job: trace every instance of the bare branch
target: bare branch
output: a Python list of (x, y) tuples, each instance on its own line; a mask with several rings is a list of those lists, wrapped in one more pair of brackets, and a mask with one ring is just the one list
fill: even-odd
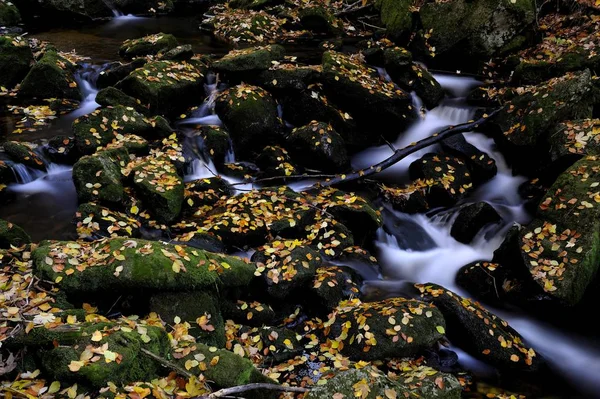
[(274, 384), (264, 383), (251, 383), (253, 384), (248, 384), (229, 388), (225, 388), (203, 396), (197, 397), (191, 399), (213, 399), (230, 397), (233, 395), (253, 390), (272, 390), (284, 392), (290, 392), (305, 393), (310, 391), (310, 389), (301, 387), (291, 387), (278, 385)]

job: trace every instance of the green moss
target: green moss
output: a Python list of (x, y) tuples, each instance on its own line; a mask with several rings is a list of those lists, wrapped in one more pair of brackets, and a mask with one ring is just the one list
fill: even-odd
[(73, 178), (80, 202), (92, 202), (109, 203), (117, 204), (122, 202), (124, 195), (124, 191), (120, 167), (111, 159), (105, 154), (92, 156), (83, 156), (73, 167)]
[(330, 35), (340, 35), (343, 31), (343, 22), (334, 16), (329, 10), (321, 6), (318, 5), (314, 6), (304, 7), (300, 9), (298, 16), (300, 18), (300, 22), (305, 29), (318, 33), (322, 33)]
[(178, 46), (178, 40), (171, 34), (158, 33), (155, 34), (136, 39), (126, 40), (123, 44), (119, 51), (119, 55), (124, 58), (129, 59), (141, 56), (152, 55), (156, 55), (162, 50), (169, 50)]
[[(22, 81), (29, 71), (33, 61), (33, 55), (25, 39), (18, 37), (0, 36), (0, 85), (10, 89)], [(2, 18), (0, 14), (0, 26)], [(3, 3), (0, 3), (1, 8)]]
[(98, 239), (104, 237), (115, 237), (119, 236), (128, 237), (140, 237), (140, 223), (136, 220), (129, 217), (125, 214), (120, 212), (114, 211), (108, 208), (100, 206), (94, 203), (85, 203), (80, 205), (75, 216), (75, 221), (77, 224), (77, 232), (80, 239)]
[(380, 18), (386, 28), (389, 35), (394, 38), (398, 38), (409, 34), (412, 28), (412, 13), (410, 9), (413, 3), (409, 0), (376, 0), (375, 5), (380, 12)]
[(107, 107), (111, 106), (114, 107), (121, 105), (122, 106), (135, 109), (138, 113), (144, 114), (148, 111), (139, 104), (138, 100), (132, 97), (127, 95), (114, 87), (110, 86), (99, 91), (96, 97), (96, 102), (102, 106)]
[(282, 60), (285, 54), (285, 49), (279, 45), (266, 46), (252, 47), (241, 50), (235, 50), (231, 51), (213, 64), (213, 68), (217, 71), (229, 73), (234, 72), (246, 72), (269, 69), (272, 65), (272, 61), (278, 61)]
[(5, 141), (3, 145), (4, 150), (14, 162), (23, 164), (32, 168), (41, 170), (45, 170), (45, 163), (42, 158), (35, 153), (30, 146), (25, 144), (13, 141)]
[(25, 98), (35, 98), (39, 99), (58, 98), (65, 98), (77, 100), (81, 100), (81, 95), (78, 89), (73, 73), (75, 66), (68, 60), (60, 56), (54, 51), (47, 51), (44, 55), (30, 70), (21, 84), (19, 95)]
[[(206, 289), (212, 290), (217, 287), (242, 287), (247, 285), (254, 276), (255, 265), (244, 262), (238, 258), (214, 254), (182, 245), (179, 253), (175, 246), (158, 242), (121, 238), (114, 238), (92, 243), (59, 242), (55, 243), (45, 243), (32, 252), (37, 275), (55, 281), (60, 277), (59, 284), (62, 289), (68, 292), (85, 293), (110, 291), (115, 292), (146, 289), (153, 291), (192, 291)], [(59, 259), (66, 254), (83, 265), (82, 270), (68, 275), (63, 271), (55, 271), (52, 265), (62, 263)]]
[(288, 137), (289, 147), (292, 152), (294, 160), (299, 164), (307, 168), (320, 170), (324, 172), (342, 172), (348, 170), (350, 165), (350, 160), (347, 153), (344, 141), (338, 133), (334, 130), (332, 126), (325, 123), (314, 121), (308, 125), (294, 129)]
[(23, 245), (31, 242), (31, 239), (27, 233), (20, 227), (4, 220), (0, 219), (0, 248), (10, 248), (10, 246), (14, 246), (19, 247)]
[(21, 22), (21, 17), (18, 8), (11, 2), (2, 0), (0, 3), (0, 26), (14, 26)]
[(231, 147), (229, 134), (223, 129), (217, 126), (201, 126), (199, 130), (199, 135), (203, 138), (206, 151), (214, 161), (220, 163), (224, 162), (225, 158)]

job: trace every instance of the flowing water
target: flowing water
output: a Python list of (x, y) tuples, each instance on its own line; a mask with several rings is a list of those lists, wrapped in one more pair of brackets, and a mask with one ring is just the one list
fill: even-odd
[[(498, 168), (498, 173), (492, 180), (478, 188), (464, 203), (484, 201), (493, 206), (503, 218), (503, 223), (483, 230), (469, 246), (458, 242), (449, 234), (458, 208), (431, 211), (427, 214), (404, 214), (390, 208), (384, 208), (385, 227), (379, 230), (374, 244), (381, 267), (381, 275), (371, 269), (366, 276), (367, 280), (363, 288), (368, 293), (375, 291), (391, 296), (405, 293), (411, 283), (437, 283), (468, 297), (455, 283), (456, 272), (463, 266), (476, 260), (490, 260), (503, 239), (505, 232), (514, 222), (527, 223), (530, 219), (518, 190), (526, 178), (513, 175), (503, 156), (496, 149), (493, 140), (477, 132), (465, 134), (466, 140), (492, 157)], [(79, 54), (90, 56), (92, 64), (84, 65), (77, 77), (83, 100), (78, 110), (60, 118), (50, 136), (59, 133), (68, 134), (73, 119), (97, 109), (95, 79), (102, 63), (114, 60), (123, 40), (157, 32), (173, 33), (184, 43), (191, 43), (197, 53), (224, 53), (226, 49), (215, 45), (206, 37), (198, 33), (196, 21), (177, 18), (144, 18), (120, 15), (110, 22), (77, 30), (59, 30), (37, 33), (35, 37), (54, 42), (59, 49), (66, 51), (76, 49)], [(72, 219), (77, 207), (77, 198), (72, 179), (72, 167), (48, 163), (46, 173), (18, 164), (12, 165), (17, 182), (9, 187), (10, 201), (0, 207), (0, 217), (23, 226), (35, 241), (43, 239), (73, 239), (75, 235)], [(563, 375), (569, 377), (589, 398), (600, 394), (600, 381), (597, 377), (600, 369), (600, 350), (584, 338), (558, 329), (522, 312), (490, 309), (506, 320)], [(393, 143), (396, 148), (401, 148), (448, 126), (466, 122), (474, 116), (474, 109), (466, 105), (464, 96), (480, 83), (472, 78), (453, 75), (434, 75), (449, 94), (443, 103), (434, 109), (421, 112), (421, 118)], [(190, 118), (179, 121), (177, 128), (186, 135), (185, 148), (186, 156), (192, 159), (185, 177), (186, 181), (215, 176), (218, 169), (204, 150), (202, 138), (197, 135), (195, 125), (220, 125), (221, 121), (214, 112), (214, 98), (223, 87), (210, 76), (206, 88), (206, 98)], [(380, 180), (399, 184), (407, 182), (409, 164), (424, 154), (439, 149), (435, 145), (412, 155), (377, 176)], [(392, 152), (387, 145), (367, 149), (355, 156), (352, 163), (355, 169), (372, 165), (390, 156)], [(457, 348), (453, 348), (458, 354), (462, 365), (490, 374), (489, 368)], [(298, 191), (314, 182), (303, 181), (290, 185)], [(413, 94), (416, 109), (423, 109), (419, 98)], [(227, 157), (227, 162), (233, 162), (235, 158), (233, 149)], [(250, 189), (252, 185), (236, 185), (240, 191)], [(236, 179), (224, 177), (231, 183), (239, 183)], [(35, 135), (23, 139), (35, 140)]]

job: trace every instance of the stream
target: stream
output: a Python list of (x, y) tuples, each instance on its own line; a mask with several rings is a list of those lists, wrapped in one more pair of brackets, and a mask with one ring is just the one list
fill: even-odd
[[(374, 245), (381, 268), (381, 277), (369, 276), (363, 287), (364, 292), (377, 292), (386, 296), (402, 295), (410, 283), (436, 283), (465, 296), (471, 296), (455, 284), (456, 274), (461, 267), (474, 261), (491, 260), (494, 252), (500, 245), (508, 228), (515, 222), (523, 224), (531, 221), (517, 189), (527, 178), (514, 175), (491, 138), (476, 132), (465, 134), (466, 140), (495, 160), (499, 172), (493, 179), (480, 187), (464, 202), (451, 209), (438, 209), (425, 214), (408, 215), (386, 207), (383, 213), (387, 222), (403, 227), (392, 232), (380, 227)], [(123, 40), (161, 31), (175, 34), (184, 43), (192, 44), (197, 53), (224, 53), (227, 49), (216, 46), (206, 37), (197, 32), (197, 24), (182, 18), (144, 18), (120, 15), (110, 22), (78, 30), (55, 30), (31, 34), (36, 38), (51, 41), (62, 51), (76, 50), (78, 54), (90, 57), (89, 64), (83, 65), (77, 76), (83, 99), (78, 109), (61, 117), (50, 127), (43, 132), (11, 138), (38, 142), (40, 155), (47, 138), (59, 134), (68, 134), (73, 119), (97, 109), (95, 80), (104, 63), (115, 59)], [(72, 219), (77, 207), (77, 197), (71, 175), (72, 167), (48, 162), (44, 173), (18, 164), (11, 165), (18, 183), (9, 186), (11, 200), (0, 207), (0, 217), (23, 227), (35, 241), (46, 239), (75, 239), (76, 235)], [(557, 373), (565, 377), (587, 397), (600, 397), (600, 348), (588, 338), (549, 324), (519, 310), (487, 308), (506, 320), (538, 351), (546, 358)], [(475, 109), (466, 105), (465, 95), (480, 83), (473, 78), (447, 74), (434, 76), (449, 94), (437, 108), (422, 112), (421, 118), (392, 144), (399, 148), (429, 136), (447, 126), (463, 123), (473, 118)], [(217, 125), (222, 123), (214, 112), (214, 97), (224, 87), (218, 86), (213, 75), (206, 81), (206, 100), (198, 99), (199, 108), (191, 118), (179, 121), (177, 128), (187, 136), (185, 147), (186, 156), (193, 157), (184, 180), (189, 181), (216, 175), (217, 171), (209, 156), (204, 153), (202, 140), (194, 135), (193, 126), (201, 124)], [(503, 219), (502, 224), (482, 230), (469, 246), (456, 241), (449, 233), (459, 205), (483, 200), (493, 206)], [(376, 176), (379, 181), (401, 183), (408, 182), (408, 165), (428, 152), (435, 152), (437, 148), (428, 148), (412, 155)], [(367, 148), (352, 158), (353, 169), (369, 166), (390, 156), (392, 150), (387, 146)], [(459, 355), (459, 362), (477, 372), (488, 373), (490, 368), (454, 347)], [(300, 182), (291, 186), (299, 191), (312, 182)], [(228, 163), (235, 160), (234, 150), (227, 157)], [(420, 108), (420, 100), (414, 95), (414, 105)], [(230, 183), (240, 183), (235, 179), (224, 176)], [(257, 186), (235, 186), (241, 190)]]

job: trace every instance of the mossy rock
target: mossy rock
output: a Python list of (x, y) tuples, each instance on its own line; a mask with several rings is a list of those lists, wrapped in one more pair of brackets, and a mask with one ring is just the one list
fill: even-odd
[(178, 46), (178, 40), (171, 34), (158, 33), (139, 38), (126, 40), (119, 50), (119, 55), (126, 59), (131, 59), (137, 57), (142, 57), (148, 55), (156, 55), (162, 50), (170, 50)]
[(291, 90), (305, 90), (313, 83), (317, 80), (320, 74), (319, 68), (315, 66), (302, 66), (286, 63), (279, 63), (270, 66), (270, 68), (259, 73), (252, 81), (258, 85), (272, 92), (287, 92)]
[(280, 176), (283, 178), (290, 176), (299, 174), (299, 172), (287, 151), (283, 148), (278, 146), (266, 146), (261, 152), (256, 161), (257, 164), (263, 173), (268, 177), (275, 177)]
[(228, 176), (232, 178), (250, 181), (257, 177), (261, 172), (257, 165), (255, 163), (243, 161), (238, 162), (224, 163), (222, 167), (223, 173)]
[(252, 261), (258, 262), (259, 279), (265, 284), (267, 293), (272, 297), (278, 299), (283, 299), (291, 297), (294, 292), (301, 292), (305, 290), (313, 279), (317, 269), (323, 262), (322, 257), (315, 251), (309, 247), (305, 246), (297, 246), (296, 242), (292, 241), (274, 241), (260, 248), (252, 257)]
[(20, 163), (29, 167), (40, 170), (45, 170), (46, 166), (44, 160), (40, 156), (35, 153), (29, 145), (23, 143), (12, 141), (5, 141), (3, 145), (4, 150), (12, 160), (16, 163)]
[(132, 97), (127, 95), (120, 90), (112, 86), (110, 86), (100, 90), (97, 94), (95, 101), (99, 104), (104, 107), (110, 107), (123, 106), (127, 108), (133, 108), (137, 112), (141, 114), (147, 114), (147, 109), (141, 106), (138, 100)]
[(387, 34), (394, 39), (399, 39), (402, 37), (408, 37), (413, 27), (413, 21), (411, 9), (413, 3), (409, 0), (375, 0), (375, 7), (380, 11), (380, 18), (386, 29)]
[(341, 301), (356, 298), (360, 296), (360, 287), (362, 283), (362, 278), (350, 268), (335, 266), (325, 266), (317, 269), (314, 278), (310, 287), (311, 296), (318, 305), (315, 308), (318, 313), (322, 314), (326, 314), (333, 310)]
[(157, 313), (163, 321), (169, 324), (174, 323), (176, 316), (183, 322), (187, 322), (192, 326), (189, 330), (189, 334), (195, 337), (200, 343), (221, 348), (225, 346), (226, 341), (224, 323), (219, 307), (219, 300), (217, 292), (205, 291), (207, 292), (190, 292), (162, 293), (154, 294), (150, 299), (150, 310)]
[(328, 9), (319, 5), (312, 5), (314, 6), (302, 7), (298, 14), (302, 27), (315, 33), (333, 36), (341, 34), (343, 31), (343, 22), (339, 19)]
[(186, 214), (194, 213), (198, 216), (201, 216), (203, 211), (205, 211), (225, 196), (231, 196), (233, 193), (232, 189), (225, 180), (219, 177), (214, 177), (212, 178), (205, 178), (185, 183), (184, 200), (183, 208)]
[(310, 245), (321, 253), (326, 259), (334, 259), (341, 255), (343, 251), (347, 248), (355, 245), (353, 234), (344, 224), (328, 216), (323, 218), (320, 213), (316, 213), (314, 225), (305, 228), (306, 237), (309, 241)]
[(309, 124), (295, 129), (290, 133), (286, 140), (296, 162), (305, 167), (333, 173), (347, 171), (350, 167), (350, 160), (346, 151), (345, 142), (332, 126), (322, 122), (313, 121)]
[(471, 204), (461, 207), (449, 233), (458, 241), (465, 244), (469, 244), (484, 227), (494, 223), (498, 223), (502, 221), (501, 217), (492, 206), (485, 202), (476, 202), (478, 203)]
[(360, 125), (369, 132), (377, 132), (377, 138), (371, 138), (377, 141), (381, 135), (394, 141), (398, 133), (412, 121), (416, 116), (410, 95), (406, 92), (398, 88), (392, 83), (386, 82), (380, 78), (376, 70), (370, 67), (354, 58), (332, 51), (324, 53), (322, 62), (323, 74), (323, 83), (326, 93), (334, 102), (350, 112)]
[(120, 62), (114, 62), (110, 63), (99, 73), (96, 84), (99, 89), (108, 88), (106, 87), (114, 86), (136, 69), (143, 67), (148, 61), (146, 58), (136, 58), (130, 62), (123, 64)]
[(221, 58), (213, 63), (212, 67), (216, 72), (229, 73), (254, 72), (266, 70), (272, 67), (274, 61), (280, 61), (284, 58), (285, 50), (281, 45), (271, 45), (265, 46), (251, 47), (243, 49), (231, 51)]
[(185, 108), (204, 96), (204, 90), (203, 86), (204, 74), (203, 68), (192, 62), (158, 61), (153, 61), (135, 70), (128, 76), (117, 84), (118, 88), (128, 95), (140, 100), (142, 105), (146, 107), (154, 114), (167, 115), (174, 114)]
[(62, 135), (57, 135), (48, 140), (48, 144), (45, 148), (45, 153), (52, 162), (63, 164), (74, 164), (78, 160), (81, 155), (79, 154), (75, 145), (75, 141), (73, 137)]
[(160, 15), (172, 12), (175, 7), (175, 1), (171, 0), (146, 0), (142, 1), (136, 0), (115, 0), (114, 3), (120, 11), (126, 14), (132, 14), (136, 15), (141, 14), (150, 14), (155, 15), (156, 13)]
[(185, 45), (181, 45), (176, 47), (169, 50), (162, 50), (158, 53), (158, 57), (160, 60), (177, 61), (189, 61), (194, 55), (192, 47), (189, 43)]
[(282, 123), (278, 116), (277, 105), (275, 101), (269, 93), (259, 87), (246, 85), (238, 85), (220, 93), (216, 101), (215, 109), (230, 135), (234, 145), (235, 152), (242, 155), (257, 151), (280, 139), (280, 133), (282, 129)]
[[(83, 203), (88, 202), (96, 202), (108, 204), (120, 204), (124, 198), (124, 188), (122, 182), (122, 177), (120, 168), (117, 162), (107, 153), (102, 152), (92, 156), (84, 156), (77, 161), (73, 167), (73, 180), (76, 188), (79, 201)], [(128, 157), (124, 158), (120, 160), (127, 163)]]
[(225, 319), (231, 319), (236, 323), (259, 327), (265, 325), (274, 325), (276, 318), (275, 312), (269, 304), (253, 301), (236, 300), (236, 301), (225, 299), (221, 301), (221, 310)]
[(488, 155), (487, 153), (483, 152), (473, 145), (466, 141), (464, 135), (460, 134), (449, 137), (440, 143), (444, 152), (459, 158), (464, 161), (469, 169), (471, 178), (475, 184), (481, 184), (493, 178), (497, 173), (497, 166), (495, 160)]
[(242, 10), (228, 8), (217, 12), (215, 18), (211, 20), (209, 28), (217, 39), (234, 47), (243, 47), (249, 45), (262, 45), (266, 43), (273, 43), (280, 39), (285, 32), (285, 26), (287, 19), (278, 17), (264, 11)]
[(388, 377), (383, 373), (371, 365), (362, 368), (336, 372), (325, 384), (316, 386), (307, 394), (306, 399), (334, 398), (338, 395), (349, 398), (359, 396), (364, 399), (371, 399), (397, 397), (414, 397), (426, 399), (459, 399), (461, 395), (461, 384), (452, 374), (443, 373), (424, 365), (414, 366), (407, 361), (400, 363), (402, 374), (396, 374), (394, 379)]
[(329, 316), (329, 321), (325, 323), (330, 326), (325, 331), (326, 342), (321, 344), (339, 351), (352, 359), (363, 360), (383, 360), (387, 358), (406, 357), (413, 356), (426, 349), (433, 347), (443, 336), (446, 324), (442, 315), (435, 306), (420, 301), (401, 298), (391, 298), (377, 302), (362, 302), (357, 299), (341, 302), (338, 306)]
[[(9, 27), (17, 25), (21, 22), (21, 17), (20, 13), (18, 9), (12, 2), (8, 1), (0, 1), (0, 26), (7, 26)], [(3, 48), (0, 52), (1, 54), (4, 50)]]
[(518, 332), (511, 328), (508, 323), (490, 312), (478, 303), (462, 297), (440, 286), (428, 283), (416, 286), (420, 291), (424, 300), (430, 301), (442, 312), (447, 324), (447, 333), (450, 340), (473, 356), (501, 369), (511, 369), (529, 372), (538, 370), (543, 363), (543, 359), (531, 348), (526, 346)]
[[(28, 45), (28, 41), (20, 37), (0, 36), (0, 85), (9, 89), (13, 88), (16, 84), (20, 83), (28, 73), (34, 60), (32, 52)], [(2, 22), (2, 7), (5, 7), (4, 3), (0, 3), (0, 25), (9, 25)]]
[(154, 123), (143, 115), (139, 113), (132, 107), (119, 105), (97, 109), (91, 113), (78, 118), (73, 123), (73, 130), (76, 144), (78, 151), (82, 154), (93, 154), (98, 148), (123, 139), (125, 134), (131, 134), (144, 137), (148, 137), (157, 136), (157, 130)]
[(277, 363), (283, 362), (284, 360), (291, 359), (302, 354), (305, 350), (302, 340), (302, 336), (297, 334), (292, 330), (282, 327), (277, 327), (263, 326), (252, 328), (242, 325), (237, 334), (240, 336), (240, 341), (243, 346), (259, 349), (258, 350), (263, 359), (263, 365), (270, 362)]
[[(255, 265), (234, 257), (215, 254), (184, 246), (177, 247), (164, 243), (139, 239), (111, 238), (90, 243), (82, 242), (43, 242), (33, 253), (35, 274), (57, 282), (64, 291), (75, 293), (108, 292), (125, 292), (129, 290), (147, 290), (151, 292), (172, 291), (198, 291), (247, 286), (254, 277)], [(74, 262), (79, 262), (78, 270), (73, 273), (67, 274)], [(65, 264), (65, 253), (72, 263)]]
[(586, 155), (600, 155), (600, 119), (583, 119), (579, 120), (564, 121), (558, 124), (548, 136), (548, 142), (550, 146), (550, 163), (561, 165), (571, 165), (581, 158)]
[[(67, 339), (63, 341), (61, 332), (54, 334), (54, 341), (58, 343), (57, 347), (47, 350), (40, 350), (41, 364), (44, 371), (54, 379), (62, 381), (75, 381), (98, 389), (106, 386), (107, 381), (111, 381), (116, 384), (125, 384), (136, 381), (146, 381), (154, 378), (162, 373), (161, 366), (157, 361), (143, 353), (142, 348), (164, 359), (170, 352), (170, 342), (164, 329), (154, 326), (145, 325), (133, 330), (126, 325), (121, 325), (114, 323), (85, 323), (71, 328), (76, 331), (77, 339), (72, 339), (73, 332), (64, 333)], [(94, 354), (93, 349), (100, 358), (92, 362)], [(45, 326), (32, 331), (43, 330)], [(71, 370), (80, 367), (76, 372)], [(107, 345), (107, 349), (103, 349), (103, 345)]]
[(7, 249), (12, 246), (19, 247), (23, 245), (31, 242), (30, 236), (20, 227), (10, 222), (0, 219), (0, 248)]
[(214, 162), (218, 164), (224, 163), (227, 155), (231, 149), (230, 137), (227, 131), (217, 126), (205, 125), (207, 126), (202, 126), (198, 129), (198, 133), (204, 141), (204, 146), (205, 150)]
[(75, 216), (75, 221), (79, 238), (92, 240), (99, 239), (106, 237), (139, 237), (141, 225), (139, 221), (130, 217), (125, 213), (112, 210), (94, 203), (84, 203), (79, 206)]
[(73, 73), (75, 68), (75, 65), (52, 50), (46, 52), (40, 60), (36, 62), (22, 81), (19, 96), (28, 99), (37, 98), (38, 100), (52, 98), (81, 100), (81, 95)]
[(587, 156), (576, 163), (560, 175), (544, 197), (538, 208), (536, 218), (533, 222), (520, 232), (518, 241), (521, 252), (522, 261), (530, 271), (534, 279), (546, 293), (568, 305), (574, 305), (581, 301), (587, 289), (592, 283), (597, 273), (600, 256), (600, 224), (598, 220), (600, 213), (600, 196), (596, 187), (600, 177), (600, 162), (596, 156)]

